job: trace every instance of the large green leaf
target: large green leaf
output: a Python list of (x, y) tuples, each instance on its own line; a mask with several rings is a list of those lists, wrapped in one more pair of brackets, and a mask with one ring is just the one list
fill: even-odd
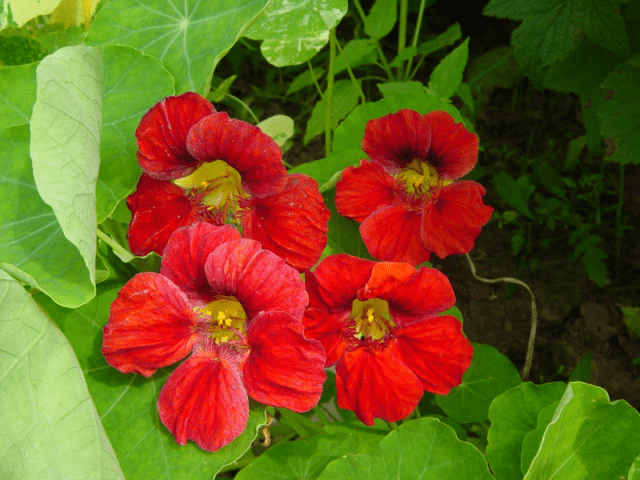
[(434, 69), (429, 80), (429, 88), (435, 92), (441, 99), (446, 100), (452, 97), (461, 81), (462, 81), (463, 72), (466, 66), (468, 57), (468, 38), (462, 44), (457, 47), (442, 60)]
[(638, 88), (640, 80), (640, 68), (624, 65), (620, 70), (610, 72), (602, 86), (613, 91), (612, 97), (603, 101), (598, 113), (602, 121), (601, 132), (605, 137), (614, 136), (616, 148), (610, 159), (621, 163), (640, 163), (640, 118), (637, 113), (640, 109), (640, 92)]
[(112, 213), (118, 203), (134, 189), (140, 175), (140, 169), (136, 160), (136, 144), (135, 131), (142, 116), (157, 102), (162, 98), (173, 94), (173, 78), (158, 59), (148, 56), (130, 47), (108, 46), (103, 48), (103, 78), (104, 116), (100, 149), (101, 160), (96, 193), (97, 199), (97, 220), (99, 224)]
[(0, 266), (22, 281), (43, 291), (59, 304), (69, 307), (76, 307), (89, 301), (95, 294), (95, 288), (90, 280), (88, 271), (78, 249), (66, 239), (52, 209), (39, 196), (35, 183), (29, 155), (29, 129), (27, 124), (0, 131), (0, 193), (2, 198), (15, 200), (11, 202), (5, 201), (0, 208)]
[(28, 65), (13, 66), (0, 68), (0, 130), (13, 126), (30, 123), (29, 122), (33, 105), (36, 95), (36, 62)]
[(73, 351), (63, 334), (48, 319), (19, 284), (4, 272), (0, 271), (0, 478), (7, 479), (75, 478), (103, 480), (124, 478), (112, 448), (106, 436)]
[(344, 456), (365, 453), (374, 448), (387, 432), (383, 430), (362, 428), (362, 423), (358, 429), (350, 428), (338, 433), (314, 435), (309, 439), (278, 444), (269, 449), (250, 465), (236, 475), (236, 480), (290, 480), (313, 479), (317, 478), (330, 462)]
[(640, 414), (626, 402), (622, 400), (610, 402), (606, 391), (602, 388), (578, 382), (570, 382), (543, 437), (542, 442), (529, 470), (525, 476), (525, 480), (545, 480), (553, 478), (571, 480), (576, 479), (606, 479), (625, 478), (640, 451)]
[(52, 303), (45, 296), (37, 296), (38, 300), (60, 327), (71, 343), (86, 377), (88, 386), (105, 429), (108, 434), (126, 477), (132, 479), (164, 479), (199, 480), (212, 477), (224, 466), (232, 463), (245, 453), (256, 436), (257, 429), (265, 423), (265, 413), (260, 410), (251, 411), (247, 427), (241, 435), (230, 444), (213, 453), (203, 451), (191, 442), (184, 446), (180, 446), (160, 421), (156, 409), (157, 397), (171, 369), (162, 369), (148, 379), (136, 374), (122, 374), (108, 365), (100, 352), (102, 341), (102, 328), (108, 319), (109, 309), (121, 285), (102, 287), (100, 284), (97, 297), (89, 303), (75, 310), (64, 309)]
[(176, 80), (176, 93), (194, 91), (204, 95), (208, 93), (214, 68), (265, 6), (269, 0), (218, 0), (203, 2), (199, 0), (188, 0), (176, 3), (164, 0), (120, 0), (107, 2), (95, 17), (87, 37), (87, 43), (94, 45), (128, 45), (160, 59)]
[(367, 35), (374, 39), (381, 39), (391, 32), (397, 21), (397, 0), (376, 0), (369, 13), (364, 20), (364, 30)]
[(337, 25), (345, 14), (348, 6), (347, 0), (273, 0), (255, 23), (246, 33), (247, 37), (257, 40), (264, 40), (261, 45), (262, 53), (269, 63), (278, 67), (302, 64), (310, 59), (326, 45), (329, 39), (329, 31)]
[(487, 419), (491, 402), (502, 393), (520, 384), (521, 380), (517, 371), (508, 358), (489, 345), (479, 344), (474, 344), (474, 353), (471, 365), (463, 376), (461, 385), (453, 388), (447, 396), (436, 395), (436, 402), (452, 419), (459, 423), (480, 422)]
[(541, 385), (537, 385), (527, 382), (505, 392), (493, 400), (489, 409), (489, 419), (491, 423), (487, 438), (488, 442), (486, 454), (492, 469), (497, 480), (509, 480), (522, 478), (520, 463), (522, 445), (526, 435), (537, 427), (538, 415), (544, 407), (558, 401), (566, 390), (566, 384), (558, 382)]
[(489, 472), (487, 464), (481, 452), (470, 444), (460, 441), (452, 428), (434, 418), (422, 418), (405, 423), (385, 437), (374, 452), (367, 454), (343, 457), (330, 463), (320, 476), (318, 480), (363, 480), (384, 480), (388, 479), (417, 480), (489, 480), (493, 478)]
[(66, 238), (77, 247), (85, 261), (92, 283), (95, 283), (96, 224), (95, 192), (100, 160), (100, 135), (103, 111), (102, 98), (102, 58), (99, 49), (83, 46), (74, 46), (61, 49), (45, 58), (37, 68), (37, 97), (30, 122), (31, 135), (30, 150), (35, 181), (41, 197), (53, 210)]

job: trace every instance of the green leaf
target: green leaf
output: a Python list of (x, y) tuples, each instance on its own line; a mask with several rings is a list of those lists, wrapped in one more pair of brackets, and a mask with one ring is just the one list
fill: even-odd
[(160, 99), (173, 94), (173, 78), (158, 59), (144, 54), (130, 47), (114, 46), (103, 47), (103, 71), (104, 118), (102, 127), (100, 151), (101, 161), (96, 190), (97, 210), (97, 220), (100, 224), (113, 212), (119, 202), (134, 190), (141, 172), (136, 159), (137, 145), (135, 135), (135, 131), (142, 116)]
[(77, 247), (85, 261), (92, 283), (95, 283), (96, 229), (96, 184), (100, 162), (100, 134), (103, 110), (102, 99), (102, 60), (100, 51), (92, 47), (77, 46), (63, 48), (45, 58), (37, 68), (37, 97), (30, 122), (31, 135), (30, 148), (35, 182), (41, 197), (53, 210), (66, 238)]
[(419, 45), (417, 51), (424, 56), (428, 55), (447, 46), (451, 45), (461, 38), (462, 34), (459, 23), (455, 23), (444, 32), (438, 35), (434, 38)]
[(285, 94), (287, 96), (315, 83), (314, 77), (317, 82), (321, 78), (325, 71), (324, 69), (319, 67), (315, 67), (312, 71), (308, 69), (304, 71), (293, 80), (289, 85)]
[(8, 36), (4, 35), (0, 35), (0, 65), (23, 65), (38, 61), (45, 57), (48, 52), (44, 46), (38, 41), (28, 36), (20, 35)]
[[(350, 429), (345, 432), (317, 435), (305, 440), (282, 443), (275, 445), (262, 454), (251, 464), (236, 475), (235, 480), (265, 480), (288, 479), (292, 480), (317, 478), (326, 467), (328, 463), (343, 456), (364, 453), (377, 445), (386, 432), (364, 429), (358, 430)], [(363, 443), (368, 448), (363, 448)]]
[(346, 67), (354, 68), (358, 66), (372, 64), (377, 60), (376, 43), (369, 39), (356, 39), (350, 41), (343, 47), (342, 51), (337, 57), (335, 62), (334, 73), (337, 74), (348, 68)]
[(628, 480), (640, 480), (640, 455), (639, 455), (634, 462), (630, 469), (628, 477)]
[(622, 306), (621, 309), (623, 316), (623, 321), (631, 334), (637, 337), (640, 337), (640, 307), (636, 307)]
[[(317, 181), (323, 192), (332, 187), (329, 183), (335, 175), (342, 171), (346, 167), (358, 164), (364, 157), (363, 152), (359, 149), (353, 149), (349, 150), (333, 150), (330, 155), (323, 159), (306, 163), (289, 170), (290, 173), (304, 173)], [(339, 181), (336, 177), (335, 182)]]
[(489, 419), (492, 423), (487, 436), (488, 442), (486, 454), (492, 469), (497, 480), (507, 480), (522, 479), (520, 461), (522, 445), (527, 434), (536, 428), (539, 413), (544, 407), (558, 401), (562, 396), (566, 388), (565, 383), (557, 382), (541, 385), (535, 385), (530, 382), (526, 382), (505, 392), (493, 400), (489, 409)]
[(537, 427), (526, 435), (522, 443), (522, 447), (520, 459), (520, 463), (521, 475), (526, 475), (536, 454), (544, 436), (544, 434), (549, 424), (553, 418), (554, 413), (559, 403), (559, 400), (544, 407), (538, 414)]
[(61, 0), (6, 0), (5, 8), (9, 8), (14, 20), (20, 26), (39, 15), (47, 15), (52, 13), (61, 2)]
[(213, 71), (220, 60), (229, 50), (255, 18), (265, 7), (267, 0), (246, 0), (239, 2), (232, 0), (216, 0), (212, 2), (202, 2), (198, 0), (187, 0), (176, 4), (162, 0), (118, 0), (105, 3), (94, 19), (86, 40), (90, 45), (128, 45), (158, 58), (175, 78), (177, 95), (191, 90), (206, 96), (208, 92)]
[(264, 40), (261, 45), (261, 51), (267, 61), (273, 65), (280, 67), (300, 64), (309, 60), (327, 44), (329, 39), (329, 31), (338, 24), (347, 11), (347, 0), (273, 0), (254, 24), (246, 31), (246, 36), (255, 40)]
[(294, 122), (292, 118), (285, 115), (274, 115), (262, 121), (257, 125), (262, 131), (268, 135), (281, 147), (294, 135)]
[(447, 396), (436, 395), (436, 402), (444, 411), (448, 415), (458, 423), (481, 422), (488, 418), (490, 405), (493, 400), (501, 394), (511, 388), (517, 386), (521, 383), (520, 375), (508, 358), (500, 353), (494, 348), (488, 345), (474, 343), (474, 353), (471, 365), (463, 376), (461, 385), (453, 388)]
[(333, 189), (323, 194), (324, 201), (331, 214), (328, 227), (329, 228), (327, 245), (322, 255), (321, 259), (330, 255), (344, 253), (362, 258), (371, 259), (360, 235), (358, 223), (344, 217), (337, 212), (335, 205), (335, 190)]
[(37, 64), (33, 64), (0, 68), (0, 130), (13, 126), (28, 123), (31, 116), (32, 107), (36, 97), (36, 70)]
[(368, 14), (364, 20), (364, 28), (365, 34), (374, 39), (378, 40), (389, 34), (395, 25), (397, 20), (397, 0), (376, 0)]
[(585, 268), (585, 270), (591, 280), (599, 286), (604, 287), (608, 278), (608, 274), (605, 262), (604, 261), (608, 256), (604, 250), (594, 245), (590, 245), (584, 252), (583, 261)]
[(624, 65), (621, 69), (610, 73), (606, 78), (603, 84), (604, 88), (614, 90), (611, 98), (604, 100), (600, 107), (598, 114), (602, 121), (601, 128), (602, 134), (606, 137), (613, 136), (616, 144), (615, 153), (608, 159), (621, 163), (640, 163), (640, 118), (637, 113), (640, 109), (640, 93), (637, 87), (640, 81), (640, 68)]
[(447, 100), (452, 97), (461, 81), (464, 69), (467, 63), (468, 55), (468, 38), (462, 44), (457, 47), (442, 60), (434, 69), (429, 80), (429, 88), (435, 92), (441, 99)]
[(63, 47), (81, 44), (85, 37), (86, 33), (85, 29), (75, 25), (73, 25), (62, 29), (54, 31), (38, 37), (38, 41), (43, 44), (46, 49), (51, 53)]
[(440, 313), (439, 315), (449, 315), (453, 316), (458, 319), (462, 324), (463, 322), (463, 317), (461, 312), (458, 307), (455, 305), (450, 308)]
[(119, 479), (124, 478), (90, 396), (80, 367), (69, 344), (62, 333), (50, 322), (37, 305), (17, 282), (4, 272), (0, 271), (0, 381), (0, 477), (6, 479), (29, 478), (50, 478)]
[(434, 418), (422, 418), (404, 423), (396, 430), (387, 435), (379, 444), (375, 451), (367, 454), (346, 456), (331, 462), (320, 476), (319, 480), (351, 479), (356, 480), (410, 479), (431, 480), (489, 480), (493, 478), (489, 472), (487, 464), (481, 452), (470, 444), (460, 441), (452, 428)]
[(77, 248), (66, 239), (52, 209), (40, 197), (36, 188), (29, 153), (29, 129), (27, 124), (0, 131), (0, 193), (2, 198), (18, 200), (14, 203), (5, 202), (0, 209), (0, 267), (25, 283), (42, 290), (56, 302), (69, 307), (76, 307), (89, 301), (95, 294), (95, 288), (91, 281), (84, 261)]
[(578, 479), (584, 478), (603, 479), (624, 478), (640, 451), (640, 414), (624, 400), (610, 402), (606, 391), (602, 388), (578, 382), (572, 382), (568, 386), (543, 437), (542, 442), (529, 470), (525, 476), (525, 480), (547, 479), (551, 478)]
[(494, 175), (494, 184), (499, 195), (505, 202), (527, 217), (533, 220), (533, 216), (528, 207), (528, 201), (535, 188), (534, 186), (529, 184), (528, 178), (525, 176), (520, 177), (517, 181), (504, 172), (499, 172)]
[(102, 329), (108, 319), (109, 309), (121, 285), (100, 286), (95, 300), (75, 310), (70, 310), (59, 307), (43, 296), (38, 296), (37, 300), (56, 322), (69, 340), (83, 369), (92, 398), (126, 477), (131, 479), (150, 478), (155, 480), (176, 479), (185, 480), (211, 478), (225, 466), (234, 462), (248, 450), (260, 426), (266, 423), (263, 410), (250, 410), (248, 425), (244, 432), (230, 444), (213, 453), (203, 451), (191, 442), (183, 446), (178, 445), (173, 437), (159, 420), (156, 405), (161, 388), (171, 369), (161, 369), (148, 379), (136, 374), (122, 374), (108, 365), (100, 352), (102, 340)]
[[(339, 122), (358, 104), (359, 96), (358, 92), (351, 80), (338, 80), (333, 84), (332, 105), (332, 116), (331, 127), (335, 129)], [(317, 102), (313, 109), (307, 124), (304, 137), (304, 144), (307, 144), (314, 138), (325, 131), (326, 100), (327, 96), (325, 91), (325, 96)]]
[(592, 364), (592, 357), (591, 352), (587, 352), (581, 359), (571, 373), (569, 377), (569, 381), (579, 381), (587, 383), (590, 381)]

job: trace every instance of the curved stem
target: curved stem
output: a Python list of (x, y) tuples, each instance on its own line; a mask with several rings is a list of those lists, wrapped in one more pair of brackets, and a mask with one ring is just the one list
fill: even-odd
[(532, 316), (530, 333), (524, 367), (523, 366), (522, 378), (526, 381), (529, 375), (531, 369), (533, 356), (537, 325), (537, 309), (535, 297), (529, 286), (525, 283), (517, 279), (510, 277), (505, 277), (494, 279), (486, 279), (477, 275), (475, 266), (469, 254), (465, 254), (468, 261), (472, 275), (477, 280), (486, 283), (496, 283), (501, 282), (517, 284), (525, 288), (529, 292), (531, 299), (531, 316)]

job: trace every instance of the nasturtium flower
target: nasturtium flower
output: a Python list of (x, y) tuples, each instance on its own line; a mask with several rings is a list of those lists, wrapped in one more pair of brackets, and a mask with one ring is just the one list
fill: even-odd
[(264, 404), (302, 412), (313, 408), (319, 401), (326, 375), (324, 371), (325, 355), (320, 342), (305, 337), (301, 319), (309, 298), (298, 272), (273, 253), (263, 249), (257, 241), (242, 238), (232, 226), (214, 226), (203, 221), (191, 226), (178, 228), (168, 241), (159, 273), (147, 272), (137, 274), (121, 289), (111, 307), (108, 322), (104, 329), (102, 352), (109, 364), (124, 373), (134, 372), (149, 377), (158, 369), (188, 358), (172, 372), (160, 393), (157, 405), (160, 419), (181, 445), (192, 439), (204, 450), (214, 451), (229, 443), (245, 429), (249, 412), (248, 396)]
[(462, 332), (461, 322), (453, 316), (440, 314), (455, 304), (455, 296), (447, 277), (438, 270), (424, 267), (418, 269), (406, 263), (394, 262), (376, 262), (342, 254), (326, 257), (313, 272), (306, 273), (306, 285), (310, 301), (303, 319), (306, 336), (319, 340), (326, 350), (326, 366), (335, 365), (338, 407), (354, 411), (360, 420), (367, 425), (372, 425), (375, 417), (391, 422), (405, 418), (415, 409), (425, 391), (444, 395), (461, 383), (462, 376), (471, 363), (473, 348)]
[(136, 131), (138, 147), (138, 161), (143, 171), (136, 190), (126, 201), (132, 215), (128, 235), (129, 246), (134, 254), (141, 256), (153, 251), (161, 256), (170, 236), (177, 228), (202, 221), (217, 225), (230, 224), (241, 230), (243, 237), (259, 241), (264, 247), (282, 257), (289, 264), (301, 272), (316, 263), (326, 245), (329, 213), (319, 192), (317, 182), (302, 174), (288, 175), (283, 164), (281, 149), (274, 140), (255, 126), (229, 117), (226, 112), (217, 112), (203, 96), (189, 92), (182, 95), (163, 99), (145, 114)]
[(339, 213), (360, 223), (361, 236), (370, 254), (380, 260), (405, 262), (415, 265), (428, 260), (432, 252), (441, 258), (454, 254), (468, 253), (472, 249), (481, 229), (489, 220), (493, 209), (483, 203), (484, 188), (475, 181), (456, 181), (471, 171), (477, 162), (478, 148), (478, 137), (459, 124), (447, 112), (435, 111), (423, 116), (413, 110), (401, 110), (396, 113), (370, 121), (366, 124), (362, 148), (369, 158), (356, 167), (347, 167), (336, 187), (336, 208)]

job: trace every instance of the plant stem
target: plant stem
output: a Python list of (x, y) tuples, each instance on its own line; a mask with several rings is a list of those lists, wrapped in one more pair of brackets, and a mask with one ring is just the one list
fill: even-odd
[(330, 38), (329, 47), (330, 51), (329, 68), (327, 82), (327, 89), (323, 99), (325, 103), (325, 156), (328, 156), (331, 152), (332, 128), (331, 130), (333, 108), (332, 110), (334, 74), (336, 51), (335, 27), (330, 30)]
[(321, 98), (323, 97), (323, 93), (316, 77), (313, 71), (313, 68), (310, 62), (311, 61), (307, 61), (307, 64), (311, 74), (314, 83), (319, 94)]
[[(412, 42), (412, 47), (417, 48), (421, 26), (422, 21), (424, 12), (426, 5), (426, 0), (421, 0), (418, 15), (416, 26)], [(410, 79), (410, 75), (412, 64), (413, 58), (409, 58), (405, 72), (405, 78)]]
[(255, 122), (256, 124), (260, 123), (259, 119), (257, 117), (247, 104), (237, 97), (234, 96), (228, 93), (227, 92), (226, 96), (232, 99), (241, 105), (251, 116)]
[[(398, 41), (398, 49), (397, 54), (400, 55), (404, 51), (406, 43), (407, 20), (408, 12), (408, 0), (400, 0), (399, 32)], [(404, 71), (402, 63), (401, 65), (397, 67), (397, 72), (396, 76), (398, 81), (402, 81), (404, 78)]]
[(517, 284), (523, 287), (529, 292), (531, 299), (531, 326), (525, 362), (523, 369), (522, 378), (525, 382), (527, 380), (531, 369), (533, 356), (537, 325), (537, 309), (535, 297), (529, 286), (525, 283), (517, 279), (510, 277), (505, 277), (494, 279), (486, 279), (477, 275), (475, 266), (469, 254), (465, 254), (468, 261), (472, 275), (477, 280), (486, 283), (496, 283), (501, 282)]
[(347, 71), (354, 86), (360, 97), (362, 104), (366, 103), (366, 98), (361, 88), (359, 83), (358, 83), (346, 57), (345, 57), (341, 46), (338, 40), (336, 38), (336, 45), (338, 49), (340, 54), (343, 56)]
[(96, 230), (97, 237), (104, 241), (108, 245), (113, 249), (124, 262), (129, 262), (135, 258), (135, 256), (125, 249), (118, 243), (109, 236), (103, 232), (99, 229)]

